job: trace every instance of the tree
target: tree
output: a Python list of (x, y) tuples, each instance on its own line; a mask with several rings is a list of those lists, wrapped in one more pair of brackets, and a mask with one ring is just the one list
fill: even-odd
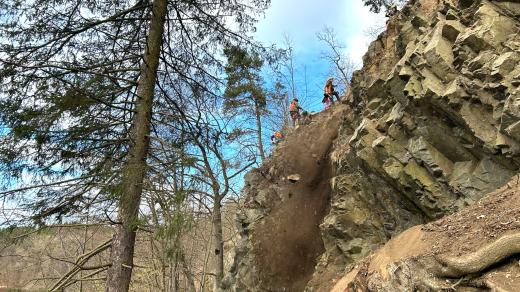
[(122, 191), (119, 201), (119, 225), (112, 241), (111, 264), (108, 274), (106, 292), (128, 291), (131, 277), (138, 213), (142, 194), (146, 168), (146, 162), (149, 150), (153, 100), (163, 37), (167, 7), (167, 0), (155, 0), (153, 4), (147, 43), (141, 66), (139, 78), (137, 82), (135, 110), (129, 138), (128, 158), (122, 169)]
[[(23, 205), (24, 209), (12, 222), (29, 219), (41, 225), (49, 223), (53, 216), (58, 219), (78, 213), (87, 206), (95, 206), (100, 213), (108, 212), (107, 216), (117, 227), (111, 245), (111, 260), (106, 287), (107, 291), (128, 291), (133, 267), (133, 251), (135, 243), (135, 232), (139, 225), (138, 211), (149, 174), (158, 173), (161, 166), (157, 161), (157, 140), (161, 138), (160, 126), (167, 126), (178, 130), (179, 121), (165, 125), (162, 116), (164, 112), (176, 112), (179, 100), (186, 97), (176, 89), (191, 87), (195, 84), (205, 84), (196, 88), (208, 97), (215, 97), (214, 92), (220, 82), (218, 74), (223, 65), (216, 56), (223, 44), (252, 41), (244, 34), (251, 29), (255, 14), (266, 8), (268, 0), (238, 1), (217, 5), (212, 1), (169, 1), (165, 0), (143, 1), (56, 1), (50, 0), (34, 1), (0, 0), (0, 123), (9, 130), (1, 133), (0, 158), (0, 169), (4, 191), (1, 197)], [(109, 214), (117, 206), (117, 218)], [(232, 22), (239, 31), (228, 29)]]
[(324, 27), (322, 31), (317, 34), (318, 39), (326, 44), (328, 48), (328, 51), (323, 53), (322, 57), (330, 63), (334, 68), (336, 72), (340, 77), (341, 81), (345, 87), (349, 84), (354, 68), (354, 64), (350, 58), (344, 52), (345, 46), (338, 41), (337, 35), (332, 28), (328, 27)]
[(377, 13), (381, 12), (383, 8), (386, 12), (392, 3), (395, 4), (400, 7), (405, 3), (408, 1), (406, 0), (363, 0), (365, 6), (368, 6), (372, 12)]
[(250, 52), (237, 46), (232, 46), (225, 48), (224, 53), (227, 58), (227, 65), (225, 70), (227, 74), (227, 86), (224, 94), (225, 102), (225, 109), (234, 111), (244, 109), (252, 113), (255, 118), (258, 148), (261, 159), (265, 161), (265, 156), (262, 138), (262, 126), (261, 117), (266, 111), (266, 97), (262, 85), (261, 68), (262, 70), (263, 62), (258, 53)]
[(196, 99), (194, 107), (190, 108), (190, 115), (186, 112), (182, 112), (184, 124), (190, 144), (190, 156), (193, 163), (191, 177), (198, 182), (198, 186), (194, 186), (193, 194), (201, 197), (196, 201), (203, 202), (212, 218), (213, 256), (215, 267), (215, 291), (221, 287), (224, 272), (224, 245), (222, 221), (222, 205), (227, 197), (238, 193), (236, 187), (240, 186), (237, 181), (241, 179), (242, 174), (256, 164), (256, 149), (247, 143), (247, 138), (241, 130), (236, 127), (235, 123), (240, 113), (236, 112), (225, 114), (220, 113), (221, 104), (204, 101), (200, 99)]
[(285, 54), (286, 54), (284, 58), (283, 59), (283, 64), (286, 70), (286, 79), (292, 94), (292, 97), (288, 98), (287, 102), (289, 103), (290, 102), (290, 98), (292, 98), (296, 97), (295, 74), (294, 60), (293, 47), (293, 42), (291, 38), (288, 34), (284, 34)]
[(270, 104), (269, 111), (268, 120), (272, 130), (277, 131), (281, 130), (284, 131), (290, 129), (289, 108), (289, 104), (287, 103), (288, 97), (288, 93), (284, 85), (279, 78), (277, 79), (270, 90), (268, 90), (269, 106)]
[(389, 4), (387, 0), (363, 0), (365, 6), (368, 6), (372, 12), (377, 13), (378, 13), (382, 10), (380, 9), (383, 8), (386, 10), (389, 6)]

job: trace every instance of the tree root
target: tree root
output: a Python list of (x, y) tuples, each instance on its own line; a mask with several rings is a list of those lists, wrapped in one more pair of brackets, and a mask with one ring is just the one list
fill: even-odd
[(520, 232), (515, 234), (505, 235), (471, 253), (459, 257), (422, 255), (410, 258), (395, 264), (397, 266), (388, 270), (389, 274), (387, 279), (383, 279), (378, 272), (368, 275), (366, 269), (358, 272), (355, 278), (349, 285), (347, 291), (389, 291), (393, 292), (408, 291), (457, 291), (463, 287), (470, 287), (482, 290), (490, 290), (500, 292), (504, 290), (482, 275), (484, 271), (490, 267), (510, 257), (520, 253)]
[(505, 235), (493, 242), (483, 247), (472, 253), (459, 257), (436, 256), (424, 258), (420, 260), (425, 267), (429, 268), (434, 275), (438, 277), (443, 277), (458, 278), (464, 276), (478, 273), (495, 264), (513, 255), (520, 253), (520, 233), (514, 233), (516, 234)]
[(479, 278), (474, 278), (471, 276), (466, 276), (459, 279), (454, 283), (452, 285), (449, 281), (445, 281), (437, 278), (432, 278), (426, 277), (420, 279), (420, 285), (417, 285), (413, 288), (424, 288), (428, 291), (457, 291), (461, 287), (471, 287), (473, 288), (489, 290), (497, 292), (508, 292), (500, 288), (490, 281)]

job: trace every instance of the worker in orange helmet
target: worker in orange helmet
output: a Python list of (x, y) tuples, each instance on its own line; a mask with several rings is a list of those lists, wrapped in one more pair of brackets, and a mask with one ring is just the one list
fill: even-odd
[(333, 83), (334, 79), (333, 77), (329, 77), (326, 82), (324, 89), (324, 96), (328, 96), (331, 102), (334, 102), (333, 98), (331, 97), (335, 96), (337, 101), (341, 100), (340, 99), (339, 94), (334, 88), (334, 84)]
[(300, 116), (300, 114), (299, 112), (301, 108), (298, 103), (298, 99), (295, 97), (294, 97), (290, 105), (289, 110), (291, 118), (293, 122), (293, 126), (296, 127), (298, 121)]
[(280, 131), (276, 131), (271, 137), (271, 140), (272, 144), (277, 145), (280, 141), (281, 143), (282, 137), (282, 133)]

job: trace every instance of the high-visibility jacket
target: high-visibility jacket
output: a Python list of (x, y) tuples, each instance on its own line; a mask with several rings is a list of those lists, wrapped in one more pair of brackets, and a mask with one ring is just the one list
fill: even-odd
[(324, 92), (327, 94), (330, 94), (334, 92), (334, 87), (332, 81), (327, 81), (327, 82), (324, 88)]
[(274, 135), (275, 138), (281, 138), (282, 136), (281, 132), (280, 131), (276, 131)]
[(290, 105), (290, 109), (289, 107), (290, 112), (297, 112), (299, 110), (299, 106), (297, 101), (292, 101)]

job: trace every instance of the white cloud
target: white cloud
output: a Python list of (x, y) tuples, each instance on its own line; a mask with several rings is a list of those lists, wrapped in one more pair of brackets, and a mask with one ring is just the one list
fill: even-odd
[[(385, 26), (385, 16), (371, 13), (368, 8), (364, 6), (362, 0), (272, 0), (271, 7), (267, 10), (264, 18), (259, 21), (255, 35), (258, 40), (267, 44), (275, 44), (280, 47), (284, 47), (284, 32), (291, 37), (295, 51), (295, 59), (297, 91), (300, 97), (308, 95), (309, 99), (308, 107), (312, 110), (321, 110), (321, 101), (323, 86), (326, 76), (330, 74), (330, 64), (320, 58), (322, 52), (328, 48), (316, 38), (316, 34), (326, 26), (333, 28), (337, 35), (339, 40), (344, 42), (347, 52), (358, 67), (362, 66), (362, 58), (372, 39), (365, 34), (365, 30), (373, 25)], [(305, 76), (303, 68), (307, 68)]]
[(256, 36), (260, 41), (282, 45), (285, 32), (291, 37), (297, 52), (303, 52), (316, 51), (317, 57), (320, 53), (323, 46), (316, 38), (316, 33), (322, 30), (324, 26), (332, 27), (347, 46), (347, 51), (357, 64), (362, 64), (361, 58), (373, 39), (364, 33), (369, 27), (384, 27), (385, 19), (382, 13), (374, 14), (363, 4), (362, 0), (353, 0), (349, 1), (337, 0), (318, 1), (314, 0), (273, 0), (271, 6), (266, 12), (265, 17), (259, 21)]
[(350, 1), (344, 16), (347, 18), (347, 24), (350, 29), (343, 35), (347, 45), (347, 49), (349, 54), (356, 64), (362, 65), (362, 57), (365, 53), (369, 45), (374, 40), (374, 36), (367, 35), (367, 30), (372, 29), (384, 28), (386, 20), (383, 13), (375, 14), (369, 11), (368, 7), (364, 6), (361, 0)]

